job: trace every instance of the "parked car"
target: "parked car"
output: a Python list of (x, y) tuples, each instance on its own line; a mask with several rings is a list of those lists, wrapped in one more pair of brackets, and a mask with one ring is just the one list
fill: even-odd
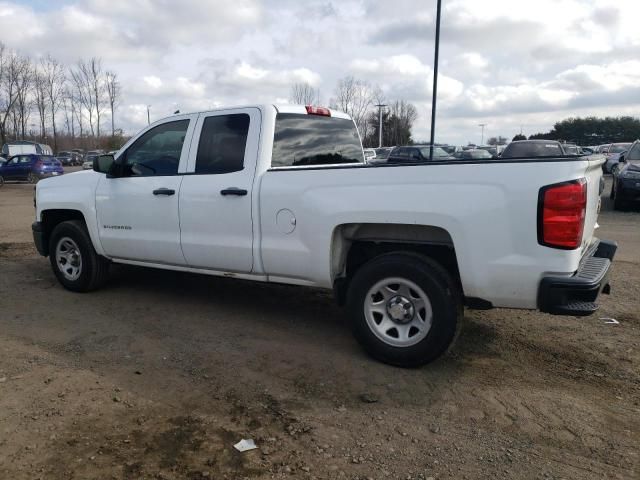
[(553, 140), (520, 140), (518, 141), (514, 141), (507, 145), (501, 155), (501, 158), (528, 158), (551, 157), (557, 157), (564, 156), (565, 152), (561, 143)]
[(456, 152), (459, 152), (463, 150), (462, 147), (458, 146), (450, 145), (441, 145), (440, 147), (448, 154), (454, 156)]
[[(91, 170), (41, 182), (35, 190), (36, 220), (32, 227), (35, 245), (41, 254), (49, 257), (54, 274), (67, 290), (84, 292), (96, 289), (107, 280), (110, 262), (334, 290), (339, 303), (347, 305), (353, 332), (366, 351), (383, 362), (406, 367), (428, 363), (444, 353), (455, 337), (465, 306), (485, 309), (493, 307), (536, 309), (562, 315), (586, 315), (595, 312), (600, 291), (608, 292), (608, 273), (617, 245), (594, 238), (600, 195), (602, 157), (567, 157), (545, 161), (501, 161), (498, 171), (494, 162), (479, 162), (471, 168), (455, 161), (413, 163), (409, 165), (366, 164), (355, 123), (344, 113), (319, 107), (258, 105), (189, 114), (178, 114), (152, 124), (130, 139), (117, 156), (100, 156)], [(423, 158), (428, 147), (415, 147)]]
[(394, 147), (381, 147), (375, 149), (376, 154), (375, 159), (376, 161), (380, 160), (384, 160), (388, 159), (389, 156)]
[(473, 149), (471, 150), (460, 151), (453, 154), (456, 159), (469, 159), (473, 160), (480, 159), (493, 159), (498, 158), (493, 155), (488, 151), (484, 149)]
[(496, 158), (500, 155), (504, 148), (503, 146), (483, 145), (484, 146), (479, 146), (474, 149), (470, 149), (473, 150), (484, 150), (490, 153), (490, 155)]
[(619, 210), (625, 209), (631, 203), (640, 201), (640, 141), (636, 140), (629, 148), (627, 152), (622, 155), (619, 160), (620, 167), (614, 169), (612, 186), (610, 198), (614, 200), (614, 209)]
[(7, 181), (25, 180), (31, 183), (36, 183), (43, 178), (62, 175), (64, 171), (60, 162), (50, 155), (46, 155), (24, 154), (11, 157), (9, 160), (0, 166), (0, 175), (2, 182)]
[(56, 155), (56, 159), (64, 166), (71, 166), (72, 164), (72, 156), (71, 152), (67, 151), (61, 151)]
[(71, 151), (63, 151), (58, 153), (56, 159), (61, 162), (63, 166), (74, 166), (82, 164), (82, 158), (77, 152)]
[(565, 154), (566, 155), (581, 155), (583, 154), (581, 150), (577, 145), (573, 144), (563, 143), (565, 144), (562, 144)]
[(628, 150), (632, 144), (630, 143), (614, 143), (609, 146), (605, 153), (606, 162), (603, 166), (605, 173), (614, 173), (614, 169), (618, 168), (620, 156)]
[(93, 167), (94, 160), (100, 155), (93, 154), (88, 153), (85, 160), (82, 165), (83, 170), (91, 170)]
[[(405, 163), (417, 163), (428, 162), (430, 158), (430, 145), (417, 145), (415, 146), (411, 146), (395, 147), (390, 153), (386, 163), (390, 164)], [(450, 160), (455, 158), (451, 156), (440, 147), (433, 146), (433, 161)]]
[(25, 154), (48, 155), (53, 155), (53, 150), (48, 145), (30, 141), (21, 140), (19, 141), (7, 142), (2, 147), (2, 155), (6, 158), (10, 158), (16, 155)]
[(375, 158), (376, 157), (376, 153), (375, 149), (371, 148), (364, 148), (363, 150), (365, 161), (369, 161)]

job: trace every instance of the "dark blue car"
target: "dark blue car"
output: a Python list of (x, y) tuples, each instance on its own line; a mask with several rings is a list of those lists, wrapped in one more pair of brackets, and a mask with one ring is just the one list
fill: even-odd
[(6, 181), (12, 181), (25, 180), (31, 183), (37, 183), (39, 179), (54, 176), (62, 175), (64, 171), (60, 162), (50, 155), (22, 154), (13, 156), (7, 161), (0, 164), (0, 185)]

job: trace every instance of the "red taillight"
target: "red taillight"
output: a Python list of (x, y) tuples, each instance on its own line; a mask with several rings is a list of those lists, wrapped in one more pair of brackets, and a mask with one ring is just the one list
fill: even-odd
[(587, 202), (587, 186), (585, 178), (574, 181), (542, 187), (539, 196), (538, 227), (538, 240), (541, 245), (563, 249), (575, 249), (581, 246)]
[(331, 113), (329, 109), (324, 107), (319, 107), (310, 105), (306, 105), (305, 107), (307, 112), (307, 114), (325, 116), (331, 117)]

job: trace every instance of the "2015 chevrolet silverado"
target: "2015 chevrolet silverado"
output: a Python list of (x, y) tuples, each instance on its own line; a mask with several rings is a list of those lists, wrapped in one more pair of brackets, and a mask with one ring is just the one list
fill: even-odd
[(451, 344), (461, 320), (463, 307), (537, 309), (554, 314), (585, 315), (595, 312), (598, 293), (608, 293), (608, 273), (617, 245), (594, 238), (601, 191), (602, 156), (451, 160), (440, 160), (417, 164), (366, 164), (355, 123), (345, 114), (320, 107), (261, 105), (174, 116), (154, 123), (130, 140), (115, 156), (99, 156), (92, 170), (41, 181), (37, 186), (34, 240), (40, 254), (49, 257), (56, 278), (69, 290), (84, 292), (98, 288), (106, 279), (110, 262), (336, 290), (338, 301), (347, 304), (355, 336), (372, 357), (399, 366), (418, 366), (439, 357)]

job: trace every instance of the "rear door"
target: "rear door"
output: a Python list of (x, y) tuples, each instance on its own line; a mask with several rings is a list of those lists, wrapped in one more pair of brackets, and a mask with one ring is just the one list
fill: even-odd
[(188, 167), (180, 193), (180, 211), (181, 243), (187, 265), (194, 267), (242, 273), (252, 272), (253, 266), (253, 228), (252, 213), (253, 183), (257, 159), (261, 120), (260, 110), (256, 108), (245, 108), (200, 114), (192, 144)]
[(18, 178), (20, 156), (14, 156), (6, 162), (2, 169), (2, 175), (6, 180), (10, 180)]
[(106, 254), (114, 258), (184, 266), (185, 262), (180, 246), (180, 235), (178, 209), (182, 176), (187, 162), (191, 137), (198, 115), (182, 115), (153, 126), (137, 137), (121, 154), (116, 161), (124, 172), (117, 178), (101, 177), (96, 192), (96, 207), (101, 244)]

